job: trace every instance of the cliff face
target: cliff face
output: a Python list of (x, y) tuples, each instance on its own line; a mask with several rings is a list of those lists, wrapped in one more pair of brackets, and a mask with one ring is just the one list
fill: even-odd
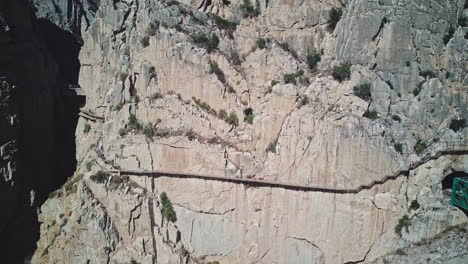
[(71, 83), (77, 83), (79, 70), (78, 54), (80, 45), (77, 37), (46, 20), (39, 19), (34, 15), (34, 6), (27, 1), (6, 0), (0, 2), (0, 208), (2, 215), (0, 222), (0, 251), (6, 263), (23, 263), (25, 257), (32, 257), (39, 234), (39, 224), (37, 220), (37, 211), (51, 191), (61, 186), (76, 168), (74, 133), (77, 121), (77, 110), (83, 102), (78, 99), (63, 97), (63, 91)]
[[(240, 1), (119, 1), (101, 0), (94, 20), (82, 32), (83, 46), (79, 54), (80, 65), (79, 83), (88, 97), (76, 130), (78, 168), (73, 177), (44, 204), (41, 215), (41, 236), (33, 263), (127, 263), (133, 260), (143, 263), (193, 263), (203, 262), (238, 263), (348, 263), (369, 262), (397, 249), (432, 238), (452, 225), (466, 225), (466, 214), (451, 205), (441, 181), (454, 170), (467, 169), (468, 155), (444, 152), (447, 142), (466, 142), (468, 129), (450, 127), (454, 120), (467, 119), (467, 40), (463, 17), (468, 15), (463, 1), (284, 1), (261, 1), (250, 6)], [(271, 187), (185, 177), (185, 174), (200, 174), (237, 179), (252, 179), (298, 186), (302, 188)], [(97, 171), (163, 171), (184, 174), (177, 177), (146, 175), (105, 175)], [(164, 219), (160, 194), (166, 192), (178, 219), (173, 222)], [(338, 82), (340, 75), (333, 67), (350, 65), (350, 77)], [(331, 11), (332, 7), (342, 8), (342, 15)], [(317, 66), (311, 60), (319, 57)]]

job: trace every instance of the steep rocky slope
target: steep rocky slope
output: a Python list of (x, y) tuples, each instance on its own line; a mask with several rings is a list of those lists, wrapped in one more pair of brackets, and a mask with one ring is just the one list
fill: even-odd
[[(468, 163), (466, 152), (444, 152), (448, 142), (465, 143), (468, 129), (451, 126), (454, 120), (467, 119), (467, 73), (466, 4), (462, 1), (278, 1), (260, 1), (249, 6), (240, 1), (119, 1), (101, 0), (95, 18), (82, 33), (79, 83), (86, 93), (87, 99), (76, 132), (78, 169), (73, 177), (45, 203), (41, 210), (41, 236), (33, 263), (127, 263), (133, 260), (144, 263), (356, 263), (372, 261), (400, 248), (433, 238), (450, 226), (467, 224), (466, 214), (452, 205), (440, 182), (454, 170), (466, 170)], [(235, 179), (252, 179), (301, 186), (295, 189), (184, 177), (185, 174), (202, 174)], [(118, 170), (175, 172), (182, 175), (171, 177), (157, 175), (116, 175)], [(165, 205), (159, 197), (166, 192), (176, 214), (176, 221), (164, 220)], [(351, 65), (349, 78), (337, 82), (333, 67)], [(353, 87), (369, 83), (369, 92), (359, 97)], [(313, 54), (321, 58), (316, 67), (309, 67), (307, 57)], [(341, 15), (331, 7), (342, 8), (343, 13), (333, 30), (330, 20)]]

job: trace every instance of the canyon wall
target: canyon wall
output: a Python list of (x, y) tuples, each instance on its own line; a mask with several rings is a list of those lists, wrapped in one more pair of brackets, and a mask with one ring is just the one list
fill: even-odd
[[(466, 213), (449, 204), (449, 196), (440, 182), (454, 171), (466, 169), (468, 164), (467, 152), (445, 152), (448, 143), (465, 144), (468, 131), (467, 127), (453, 128), (453, 120), (467, 120), (467, 27), (462, 17), (468, 16), (465, 1), (386, 0), (374, 1), (258, 1), (248, 5), (242, 1), (182, 1), (132, 0), (118, 1), (102, 0), (90, 25), (81, 29), (83, 45), (79, 54), (80, 68), (79, 83), (86, 94), (86, 102), (76, 129), (77, 172), (41, 207), (41, 237), (32, 263), (128, 263), (132, 260), (143, 263), (364, 263), (376, 260), (397, 249), (432, 239), (449, 227), (467, 224)], [(283, 183), (303, 187), (295, 189), (192, 178), (143, 174), (151, 170)], [(166, 220), (160, 195), (164, 192), (169, 197), (177, 219)], [(334, 67), (350, 64), (350, 76), (341, 81), (335, 79)], [(369, 98), (358, 97), (354, 87), (369, 83)], [(344, 11), (334, 29), (331, 25), (333, 7)], [(308, 55), (320, 56), (319, 64), (309, 67)], [(117, 175), (118, 170), (137, 171), (143, 175)]]

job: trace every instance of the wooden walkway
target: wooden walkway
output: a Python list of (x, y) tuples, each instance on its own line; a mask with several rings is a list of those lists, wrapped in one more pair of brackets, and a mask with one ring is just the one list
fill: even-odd
[(104, 122), (105, 120), (105, 118), (100, 116), (97, 116), (96, 114), (89, 112), (85, 110), (80, 110), (80, 111), (78, 115), (88, 120), (95, 122)]
[(129, 175), (155, 177), (191, 178), (218, 181), (229, 182), (253, 186), (279, 188), (304, 191), (311, 191), (329, 193), (351, 194), (358, 193), (363, 190), (370, 189), (375, 186), (397, 178), (402, 175), (408, 176), (410, 171), (422, 165), (430, 160), (436, 159), (443, 155), (463, 155), (468, 154), (468, 143), (446, 144), (444, 149), (438, 151), (432, 155), (427, 155), (418, 161), (413, 163), (405, 170), (400, 170), (379, 180), (375, 180), (367, 184), (358, 186), (357, 188), (338, 188), (326, 187), (315, 185), (310, 185), (294, 184), (275, 181), (247, 178), (238, 178), (194, 173), (188, 172), (154, 171), (121, 170), (112, 170), (109, 172), (121, 175)]

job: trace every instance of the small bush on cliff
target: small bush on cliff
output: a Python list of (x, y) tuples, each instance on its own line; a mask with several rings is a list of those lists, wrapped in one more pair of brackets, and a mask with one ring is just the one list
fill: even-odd
[(152, 139), (155, 135), (155, 130), (152, 124), (147, 124), (143, 129), (143, 133), (147, 138)]
[(128, 121), (128, 126), (130, 129), (141, 130), (143, 126), (142, 125), (137, 119), (135, 115), (134, 114), (130, 114)]
[(392, 116), (392, 119), (396, 121), (401, 122), (401, 118), (397, 115), (396, 114)]
[(338, 8), (332, 8), (330, 11), (330, 16), (328, 22), (329, 23), (327, 27), (329, 31), (329, 32), (333, 32), (336, 27), (337, 24), (341, 18), (343, 13), (342, 9)]
[(266, 150), (268, 152), (276, 153), (277, 140), (275, 140), (269, 144)]
[(461, 131), (461, 130), (465, 127), (466, 123), (465, 119), (453, 119), (450, 124), (449, 127), (449, 128), (455, 132)]
[(355, 95), (360, 98), (367, 101), (367, 100), (371, 99), (371, 94), (370, 85), (369, 83), (365, 83), (357, 86), (354, 86), (353, 90)]
[(219, 112), (218, 117), (223, 120), (227, 120), (227, 112), (223, 109), (222, 108)]
[(411, 203), (409, 208), (411, 209), (409, 210), (416, 210), (420, 208), (420, 205), (417, 200), (413, 200)]
[(239, 120), (235, 112), (231, 112), (227, 119), (227, 122), (232, 125), (237, 126), (239, 124)]
[(429, 77), (430, 78), (435, 78), (436, 76), (436, 75), (433, 71), (429, 70), (424, 71), (420, 72), (420, 75), (425, 78)]
[(296, 74), (293, 73), (283, 74), (283, 79), (285, 84), (290, 84), (288, 83), (296, 84)]
[(309, 99), (307, 95), (304, 95), (300, 97), (299, 100), (298, 108), (302, 108), (301, 107), (308, 104), (309, 103)]
[(351, 65), (349, 64), (345, 64), (341, 66), (335, 66), (332, 71), (332, 75), (334, 78), (336, 80), (340, 82), (341, 82), (350, 78), (351, 72), (350, 67), (351, 69)]
[(395, 233), (400, 236), (402, 235), (402, 230), (405, 228), (408, 233), (408, 229), (411, 224), (410, 220), (408, 216), (409, 215), (405, 215), (400, 218), (396, 227), (395, 228)]
[(210, 73), (214, 73), (217, 76), (218, 80), (224, 84), (226, 83), (226, 80), (224, 72), (220, 69), (218, 63), (214, 61), (210, 61)]
[(91, 128), (90, 124), (86, 123), (84, 127), (83, 133), (84, 132), (86, 134), (90, 132)]
[(266, 40), (263, 38), (258, 38), (256, 41), (256, 45), (257, 49), (264, 49), (266, 46)]
[(374, 120), (378, 118), (378, 114), (377, 111), (373, 110), (366, 110), (363, 115), (363, 117), (365, 117), (369, 119)]
[(144, 48), (148, 47), (150, 43), (149, 41), (149, 37), (147, 36), (145, 36), (141, 38), (141, 43)]
[(321, 59), (321, 55), (317, 50), (313, 50), (310, 54), (308, 54), (306, 58), (308, 67), (311, 71), (315, 71), (318, 63)]
[(214, 18), (215, 22), (219, 28), (227, 30), (235, 30), (237, 26), (237, 23), (229, 21), (221, 17), (216, 15)]
[(103, 183), (108, 176), (108, 174), (107, 173), (102, 171), (98, 171), (98, 172), (90, 176), (90, 179), (95, 182), (98, 183)]
[(167, 196), (166, 192), (162, 192), (160, 196), (161, 203), (162, 207), (162, 213), (164, 218), (169, 221), (174, 222), (176, 221), (176, 216), (171, 203)]
[(216, 49), (217, 49), (220, 42), (219, 39), (216, 34), (213, 33), (209, 38), (205, 33), (199, 33), (191, 37), (194, 43), (199, 45), (204, 48), (210, 53)]
[(257, 0), (255, 8), (250, 0), (243, 0), (243, 2), (241, 6), (240, 7), (241, 12), (244, 18), (250, 17), (248, 18), (250, 18), (258, 16), (260, 13), (260, 8), (259, 3)]
[(451, 26), (446, 34), (443, 39), (445, 45), (447, 45), (450, 40), (453, 36), (455, 32), (455, 29)]
[(395, 150), (399, 153), (402, 153), (403, 149), (403, 145), (400, 143), (395, 143), (394, 146)]
[(250, 124), (252, 124), (255, 116), (253, 112), (253, 109), (249, 107), (250, 108), (245, 109), (244, 112), (244, 121)]
[(417, 139), (417, 141), (414, 146), (414, 152), (415, 150), (416, 154), (420, 154), (424, 152), (425, 151), (427, 147), (427, 143), (424, 141), (420, 139)]

